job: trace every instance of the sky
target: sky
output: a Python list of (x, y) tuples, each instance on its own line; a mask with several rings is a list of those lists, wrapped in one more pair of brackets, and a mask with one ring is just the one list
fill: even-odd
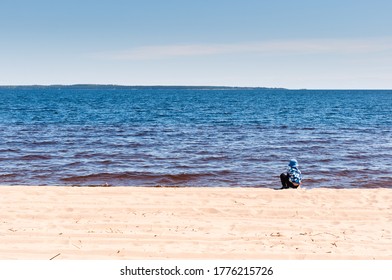
[(392, 1), (386, 0), (180, 0), (0, 0), (0, 85), (100, 84), (143, 85), (183, 85), (277, 87), (296, 89), (392, 89)]

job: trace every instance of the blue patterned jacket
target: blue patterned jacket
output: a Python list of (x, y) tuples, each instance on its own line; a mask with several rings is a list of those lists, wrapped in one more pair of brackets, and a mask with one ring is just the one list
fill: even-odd
[(301, 184), (302, 179), (302, 175), (300, 170), (296, 167), (291, 167), (289, 166), (287, 170), (288, 178), (289, 176), (289, 181), (297, 185)]

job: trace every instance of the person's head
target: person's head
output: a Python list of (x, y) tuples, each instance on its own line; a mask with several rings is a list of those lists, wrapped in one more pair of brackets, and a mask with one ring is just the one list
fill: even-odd
[(295, 159), (291, 159), (288, 165), (290, 167), (298, 167), (298, 161)]

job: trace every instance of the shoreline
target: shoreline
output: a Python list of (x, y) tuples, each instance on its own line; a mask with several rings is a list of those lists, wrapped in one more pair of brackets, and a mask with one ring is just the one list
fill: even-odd
[(136, 259), (274, 259), (278, 260), (295, 259), (317, 260), (336, 259), (375, 259), (392, 260), (392, 253), (389, 249), (392, 245), (392, 189), (381, 188), (371, 189), (294, 189), (278, 191), (268, 188), (178, 187), (105, 187), (37, 186), (0, 186), (0, 259), (99, 259), (103, 260)]

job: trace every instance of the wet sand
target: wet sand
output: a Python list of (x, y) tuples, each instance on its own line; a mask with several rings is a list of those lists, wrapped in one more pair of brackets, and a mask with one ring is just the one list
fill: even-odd
[(392, 189), (304, 189), (279, 191), (262, 188), (154, 188), (132, 187), (65, 187), (1, 186), (0, 191), (0, 259), (100, 259), (104, 260), (117, 259), (319, 259), (392, 259)]

